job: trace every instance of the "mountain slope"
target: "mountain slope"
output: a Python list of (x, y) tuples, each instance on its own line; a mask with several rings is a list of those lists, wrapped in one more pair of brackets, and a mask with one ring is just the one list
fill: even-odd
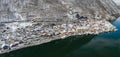
[(0, 0), (0, 18), (1, 16), (0, 20), (1, 22), (14, 20), (14, 21), (19, 20), (19, 21), (24, 20), (42, 19), (54, 19), (52, 20), (57, 19), (66, 19), (64, 18), (70, 19), (68, 18), (74, 19), (74, 16), (71, 14), (75, 14), (73, 13), (78, 12), (81, 16), (85, 16), (89, 17), (89, 19), (97, 18), (102, 19), (111, 18), (111, 14), (112, 15), (118, 14), (118, 10), (116, 4), (111, 0), (51, 0), (53, 1), (49, 0)]
[(111, 20), (115, 19), (119, 16), (119, 12), (117, 7), (115, 3), (111, 0), (0, 0), (0, 54), (15, 50), (16, 49), (18, 49), (30, 46), (42, 44), (48, 42), (55, 40), (64, 38), (69, 36), (76, 35), (93, 34), (97, 34), (101, 33), (115, 30), (115, 26), (114, 26), (106, 20)]

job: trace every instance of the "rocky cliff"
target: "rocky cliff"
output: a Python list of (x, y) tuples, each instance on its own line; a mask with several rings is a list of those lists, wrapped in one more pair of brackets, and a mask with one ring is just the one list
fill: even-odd
[(48, 42), (53, 40), (60, 39), (61, 37), (74, 35), (91, 34), (98, 34), (103, 32), (107, 32), (113, 30), (115, 27), (105, 20), (109, 20), (117, 18), (116, 15), (117, 14), (118, 16), (119, 12), (115, 3), (111, 0), (0, 0), (0, 53), (3, 53), (17, 49), (34, 45), (36, 45)]
[(120, 5), (118, 5), (119, 10), (120, 9)]
[(118, 10), (116, 4), (111, 0), (51, 0), (53, 1), (49, 0), (0, 0), (0, 22), (11, 21), (15, 21), (19, 20), (17, 21), (28, 20), (32, 20), (43, 19), (41, 20), (50, 19), (48, 20), (53, 19), (53, 20), (58, 19), (72, 19), (76, 18), (74, 17), (74, 13), (77, 12), (82, 16), (86, 16), (92, 19), (94, 18), (103, 19), (111, 19), (111, 16), (117, 14), (118, 14)]

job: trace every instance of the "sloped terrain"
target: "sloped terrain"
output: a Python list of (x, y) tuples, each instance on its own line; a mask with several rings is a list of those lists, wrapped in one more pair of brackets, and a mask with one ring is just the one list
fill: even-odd
[(95, 18), (104, 19), (108, 18), (109, 20), (111, 17), (111, 15), (118, 14), (118, 10), (116, 4), (111, 0), (51, 0), (53, 1), (49, 0), (0, 0), (0, 22), (9, 21), (13, 21), (13, 20), (15, 21), (20, 20), (18, 21), (25, 20), (41, 19), (47, 20), (45, 19), (54, 19), (52, 20), (59, 19), (63, 19), (67, 18), (67, 19), (71, 18), (74, 19), (73, 14), (74, 16), (75, 12), (77, 12), (82, 16), (86, 16), (92, 19)]
[(117, 18), (119, 14), (118, 8), (117, 7), (115, 3), (111, 0), (0, 0), (0, 53), (2, 53), (25, 47), (36, 45), (52, 41), (52, 40), (61, 39), (61, 37), (66, 38), (64, 37), (73, 35), (92, 34), (97, 34), (114, 30), (115, 28), (113, 25), (106, 21), (107, 20), (112, 20)]

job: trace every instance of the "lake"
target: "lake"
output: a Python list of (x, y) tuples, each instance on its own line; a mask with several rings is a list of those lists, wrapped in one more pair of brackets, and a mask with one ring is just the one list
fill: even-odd
[(103, 33), (99, 35), (88, 35), (76, 36), (72, 36), (62, 40), (56, 40), (51, 42), (36, 46), (25, 48), (10, 52), (11, 53), (8, 53), (0, 55), (0, 57), (120, 57), (120, 18), (118, 19), (117, 20), (113, 22), (113, 26), (114, 25), (116, 26), (118, 30), (114, 32), (104, 33)]

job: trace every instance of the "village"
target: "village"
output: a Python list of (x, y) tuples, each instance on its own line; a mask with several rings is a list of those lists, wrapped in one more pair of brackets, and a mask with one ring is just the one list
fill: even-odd
[(98, 34), (104, 32), (112, 31), (116, 28), (114, 27), (108, 22), (103, 20), (94, 22), (89, 20), (85, 21), (80, 21), (80, 23), (72, 23), (66, 24), (56, 25), (52, 25), (51, 27), (51, 25), (45, 28), (43, 28), (45, 29), (40, 31), (41, 35), (41, 37), (48, 37), (57, 36), (61, 38), (64, 38), (72, 35), (76, 35), (91, 34)]
[[(40, 25), (37, 24), (39, 26), (34, 27), (36, 24), (37, 23), (32, 24), (32, 25), (28, 24), (30, 23), (26, 24), (27, 25), (25, 26), (30, 25), (30, 26), (27, 27), (21, 25), (22, 27), (22, 28), (17, 28), (15, 29), (14, 27), (14, 30), (11, 30), (12, 32), (7, 32), (6, 37), (6, 39), (1, 38), (0, 41), (1, 45), (0, 43), (0, 53), (2, 53), (14, 50), (25, 47), (36, 45), (42, 43), (44, 43), (45, 40), (47, 42), (52, 41), (53, 38), (58, 39), (63, 39), (70, 36), (78, 35), (82, 35), (95, 34), (95, 35), (106, 32), (111, 31), (116, 31), (116, 27), (112, 25), (112, 24), (107, 21), (103, 20), (98, 20), (88, 19), (84, 21), (79, 20), (76, 22), (68, 22), (60, 24), (55, 24), (57, 23), (53, 22), (49, 24), (45, 24), (45, 22), (40, 22)], [(15, 35), (19, 38), (15, 38), (11, 36)], [(14, 31), (18, 32), (16, 33), (11, 33)], [(7, 27), (7, 29), (12, 29), (8, 27)], [(24, 30), (23, 27), (26, 28), (26, 30)], [(6, 32), (4, 29), (3, 33)], [(19, 25), (21, 24), (19, 23), (18, 23)], [(21, 37), (25, 36), (24, 37), (24, 38)], [(33, 29), (35, 30), (30, 30)], [(32, 26), (33, 25), (33, 28)], [(30, 33), (31, 32), (33, 33)]]

